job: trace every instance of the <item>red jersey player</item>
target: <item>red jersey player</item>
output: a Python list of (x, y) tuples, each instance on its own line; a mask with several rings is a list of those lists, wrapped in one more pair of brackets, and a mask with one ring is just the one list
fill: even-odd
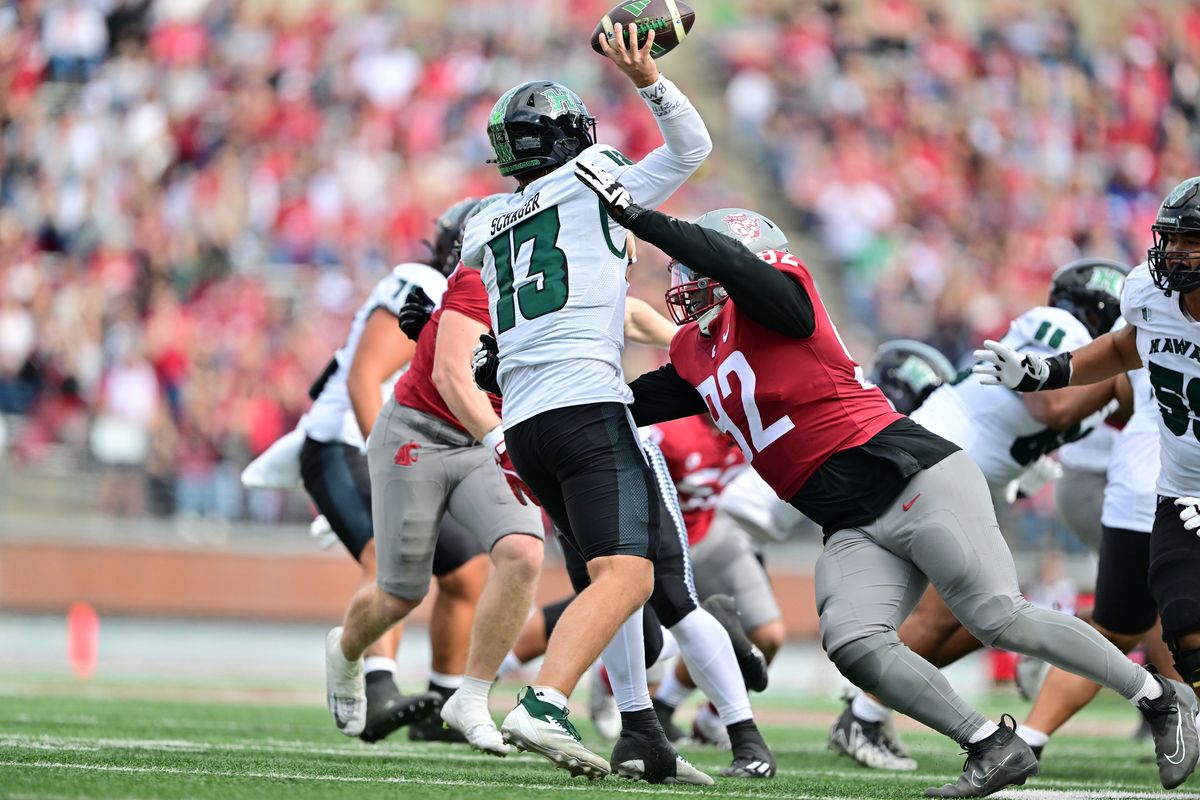
[(746, 468), (745, 459), (734, 440), (714, 426), (708, 418), (693, 416), (661, 423), (648, 429), (646, 436), (657, 445), (662, 453), (677, 491), (690, 547), (695, 547), (708, 533), (719, 496), (727, 484)]
[[(968, 705), (933, 666), (902, 645), (896, 631), (930, 581), (959, 619), (980, 641), (1031, 655), (1110, 687), (1138, 705), (1151, 724), (1191, 715), (1173, 686), (1136, 666), (1084, 622), (1031, 605), (1019, 592), (1013, 560), (1000, 533), (983, 473), (962, 450), (896, 412), (848, 354), (807, 270), (787, 249), (786, 237), (766, 217), (736, 208), (708, 213), (693, 225), (636, 205), (627, 190), (601, 167), (579, 160), (575, 175), (595, 192), (615, 220), (674, 259), (668, 305), (683, 327), (672, 341), (669, 364), (632, 382), (632, 413), (639, 426), (706, 412), (737, 441), (749, 461), (780, 497), (823, 526), (826, 546), (816, 566), (815, 581), (823, 647), (841, 672), (864, 691), (963, 744), (969, 756), (956, 783), (926, 790), (927, 797), (984, 796), (1038, 773), (1037, 759), (1009, 724), (994, 724)], [(1155, 735), (1163, 783), (1192, 771), (1169, 763), (1175, 741)]]

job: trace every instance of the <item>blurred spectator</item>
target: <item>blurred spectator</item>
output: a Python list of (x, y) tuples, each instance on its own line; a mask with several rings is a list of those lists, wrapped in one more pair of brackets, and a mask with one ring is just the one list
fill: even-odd
[(1132, 3), (1110, 8), (1075, 2), (954, 4), (940, 0), (795, 3), (762, 1), (717, 3), (727, 22), (721, 37), (705, 38), (727, 83), (726, 106), (795, 213), (794, 223), (814, 236), (839, 276), (851, 319), (879, 340), (903, 335), (929, 341), (957, 360), (1027, 307), (1044, 302), (1048, 280), (1056, 266), (1084, 254), (1142, 262), (1156, 205), (1177, 181), (1197, 173), (1200, 3)]
[[(307, 407), (306, 389), (341, 341), (360, 298), (393, 263), (424, 258), (433, 220), (453, 201), (511, 188), (486, 161), (492, 155), (484, 130), (493, 103), (506, 88), (523, 79), (550, 75), (583, 94), (605, 141), (638, 158), (659, 142), (653, 121), (627, 80), (579, 40), (608, 7), (608, 0), (457, 1), (431, 6), (411, 0), (324, 4), (303, 0), (0, 0), (0, 412), (26, 416), (10, 446), (22, 465), (100, 462), (104, 469), (103, 502), (113, 512), (270, 517), (282, 503), (246, 500), (236, 479), (243, 465), (291, 427)], [(666, 273), (651, 253), (634, 279), (650, 296), (661, 296)], [(696, 212), (718, 196), (700, 180), (682, 194)]]

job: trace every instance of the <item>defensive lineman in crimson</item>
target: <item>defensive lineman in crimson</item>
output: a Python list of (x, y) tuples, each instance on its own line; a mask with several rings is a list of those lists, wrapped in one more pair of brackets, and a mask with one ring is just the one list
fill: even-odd
[[(1195, 722), (1187, 688), (1158, 678), (1135, 665), (1086, 623), (1030, 604), (1020, 595), (1012, 558), (998, 529), (986, 481), (976, 464), (957, 447), (897, 413), (849, 355), (822, 304), (809, 271), (786, 251), (786, 241), (772, 222), (752, 212), (711, 212), (692, 225), (635, 205), (629, 192), (602, 167), (580, 160), (576, 176), (599, 195), (613, 217), (635, 235), (674, 257), (668, 305), (684, 326), (672, 341), (669, 364), (632, 382), (634, 419), (641, 425), (706, 412), (739, 443), (747, 459), (779, 495), (824, 527), (826, 547), (815, 569), (823, 646), (840, 671), (859, 687), (877, 694), (884, 702), (960, 742), (969, 756), (957, 782), (925, 791), (931, 797), (985, 796), (1037, 773), (1036, 757), (1009, 724), (996, 725), (965, 703), (936, 669), (901, 644), (896, 629), (931, 581), (958, 618), (981, 641), (1037, 657), (1111, 687), (1136, 704), (1152, 725), (1163, 785), (1179, 785), (1195, 768)], [(1180, 752), (1177, 733), (1191, 746)]]

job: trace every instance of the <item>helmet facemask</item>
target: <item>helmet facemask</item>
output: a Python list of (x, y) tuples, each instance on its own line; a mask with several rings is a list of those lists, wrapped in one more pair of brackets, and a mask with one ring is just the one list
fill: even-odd
[(679, 325), (698, 320), (702, 334), (707, 334), (709, 324), (720, 310), (728, 296), (723, 287), (711, 278), (699, 275), (685, 265), (677, 261), (673, 261), (668, 265), (671, 275), (671, 286), (666, 295), (667, 308), (674, 322)]
[(1200, 234), (1192, 230), (1186, 230), (1163, 224), (1152, 225), (1153, 245), (1148, 251), (1148, 266), (1155, 286), (1169, 295), (1173, 292), (1185, 294), (1200, 288), (1200, 249), (1179, 249), (1172, 246), (1172, 241), (1184, 238), (1189, 239), (1196, 244), (1200, 244)]

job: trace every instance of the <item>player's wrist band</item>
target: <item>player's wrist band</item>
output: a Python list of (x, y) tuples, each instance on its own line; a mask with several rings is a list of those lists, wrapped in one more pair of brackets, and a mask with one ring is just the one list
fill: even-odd
[(1056, 355), (1046, 360), (1048, 373), (1046, 379), (1038, 389), (1043, 391), (1057, 389), (1065, 387), (1069, 384), (1071, 375), (1071, 352), (1065, 352)]

